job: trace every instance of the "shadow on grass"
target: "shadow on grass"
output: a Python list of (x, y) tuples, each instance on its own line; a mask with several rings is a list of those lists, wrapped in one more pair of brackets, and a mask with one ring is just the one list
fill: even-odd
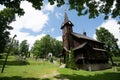
[(55, 76), (56, 79), (60, 79), (65, 80), (63, 79), (76, 80), (120, 80), (120, 73), (105, 73), (103, 74), (97, 74), (92, 76), (92, 75), (85, 76), (76, 74), (70, 75), (72, 74), (62, 74)]
[(51, 80), (48, 78), (42, 78), (44, 79), (36, 78), (23, 78), (20, 76), (15, 76), (11, 77), (0, 77), (0, 80)]
[[(29, 65), (29, 62), (27, 61), (7, 61), (6, 65), (15, 65), (13, 66), (17, 65), (15, 66), (20, 65), (18, 66), (23, 65)], [(0, 65), (3, 65), (4, 61), (2, 61), (4, 60), (0, 61)]]

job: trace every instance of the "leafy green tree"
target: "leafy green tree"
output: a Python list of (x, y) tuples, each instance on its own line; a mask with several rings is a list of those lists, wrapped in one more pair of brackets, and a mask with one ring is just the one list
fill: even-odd
[[(84, 15), (89, 14), (89, 18), (94, 18), (98, 16), (100, 15), (98, 14), (104, 14), (105, 18), (104, 16), (104, 19), (108, 19), (109, 15), (112, 15), (112, 18), (116, 18), (118, 16), (119, 18), (120, 13), (119, 9), (120, 11), (120, 1), (118, 0), (80, 0), (82, 1), (76, 0), (69, 0), (70, 8), (71, 9), (76, 9), (74, 10), (78, 11), (78, 15)], [(115, 6), (115, 8), (112, 7)], [(116, 3), (115, 5), (113, 4)]]
[(76, 70), (77, 68), (76, 64), (75, 63), (74, 51), (71, 49), (70, 52), (66, 52), (66, 68), (68, 68)]
[(40, 40), (36, 40), (36, 42), (35, 42), (33, 47), (32, 50), (32, 51), (36, 57), (36, 59), (40, 57), (42, 57), (46, 58), (47, 54), (52, 51), (49, 50), (51, 49), (50, 44), (50, 37), (51, 36), (47, 35), (45, 36)]
[(69, 60), (69, 68), (73, 69), (77, 69), (77, 67), (75, 63), (74, 51), (71, 49)]
[(1, 11), (0, 12), (0, 53), (4, 52), (4, 50), (6, 43), (10, 41), (9, 35), (10, 35), (9, 31), (7, 30), (11, 30), (14, 29), (10, 26), (8, 26), (15, 18), (15, 16), (13, 10), (9, 8), (8, 8), (6, 9), (5, 9)]
[[(74, 9), (75, 10), (78, 12), (78, 15), (84, 15), (89, 14), (89, 18), (94, 18), (98, 16), (100, 15), (98, 14), (102, 14), (101, 13), (105, 15), (105, 17), (103, 18), (107, 19), (109, 15), (112, 15), (113, 18), (119, 17), (120, 15), (120, 0), (67, 0), (69, 1), (61, 0), (48, 0), (48, 1), (51, 5), (55, 4), (55, 1), (58, 7), (59, 7), (65, 4), (68, 5), (69, 5), (69, 9), (72, 10)], [(8, 8), (12, 8), (16, 14), (17, 13), (19, 15), (23, 15), (24, 13), (23, 9), (19, 7), (21, 6), (20, 5), (21, 1), (25, 1), (25, 0), (2, 0), (0, 2), (1, 5), (5, 5)], [(44, 1), (42, 0), (26, 0), (27, 1), (32, 3), (32, 6), (36, 9), (41, 9), (42, 5), (43, 7)], [(115, 8), (113, 8), (113, 5), (115, 5)]]
[(53, 54), (53, 55), (57, 57), (60, 52), (61, 54), (62, 46), (62, 42), (57, 40), (53, 38), (51, 40), (51, 49), (52, 47), (51, 51)]
[(13, 42), (12, 49), (12, 54), (17, 55), (20, 53), (19, 48), (19, 41), (18, 40), (14, 40)]
[(27, 40), (23, 40), (20, 44), (20, 52), (21, 56), (25, 57), (25, 60), (28, 54), (29, 48), (29, 43), (28, 45)]
[(37, 60), (39, 56), (41, 56), (42, 53), (40, 53), (41, 46), (40, 45), (40, 41), (38, 40), (36, 40), (32, 48), (31, 47), (31, 52), (34, 53), (34, 57), (35, 55)]
[(6, 43), (6, 44), (4, 52), (7, 52), (9, 48), (10, 44), (11, 46), (11, 55), (12, 54), (18, 55), (19, 53), (19, 41), (14, 39), (12, 45), (11, 44), (12, 40), (10, 37), (10, 41)]
[(117, 40), (112, 33), (111, 33), (106, 29), (102, 27), (101, 28), (96, 30), (97, 41), (98, 40), (104, 43), (105, 43), (105, 47), (106, 49), (109, 53), (110, 54), (113, 56), (120, 56), (120, 52), (119, 48), (117, 44)]
[[(60, 53), (62, 49), (62, 43), (59, 41), (58, 41), (55, 39), (51, 37), (49, 36), (51, 35), (47, 35), (43, 37), (42, 36), (41, 40), (36, 40), (36, 41), (33, 46), (32, 49), (32, 54), (33, 52), (36, 57), (36, 59), (40, 57), (46, 58), (48, 55), (48, 53), (51, 53), (49, 52), (53, 53), (54, 56), (58, 56)], [(59, 50), (59, 51), (58, 52), (58, 50)]]

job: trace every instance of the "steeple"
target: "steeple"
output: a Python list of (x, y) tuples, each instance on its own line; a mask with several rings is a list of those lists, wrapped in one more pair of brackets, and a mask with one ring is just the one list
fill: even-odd
[(68, 25), (72, 27), (74, 25), (72, 23), (68, 18), (66, 11), (65, 10), (64, 17), (64, 22), (62, 24), (61, 29), (66, 25)]
[(69, 20), (66, 12), (65, 11), (64, 18), (64, 23), (68, 22)]
[(68, 50), (70, 50), (73, 46), (73, 42), (71, 36), (72, 31), (73, 32), (72, 26), (74, 25), (72, 23), (68, 18), (66, 11), (64, 14), (64, 22), (63, 22), (61, 27), (62, 31), (62, 35), (63, 43), (63, 47), (64, 47)]

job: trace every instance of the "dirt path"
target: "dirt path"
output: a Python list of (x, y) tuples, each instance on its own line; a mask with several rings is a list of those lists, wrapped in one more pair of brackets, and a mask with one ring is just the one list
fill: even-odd
[(59, 73), (57, 70), (55, 71), (51, 74), (47, 74), (42, 76), (41, 78), (51, 78), (60, 74)]
[[(54, 77), (61, 74), (56, 70), (54, 71), (50, 74), (46, 74), (41, 77), (42, 79), (47, 78), (49, 79), (52, 78), (52, 80), (70, 80), (65, 78), (57, 79)], [(63, 64), (59, 67), (62, 68), (66, 67), (65, 66), (65, 64)]]

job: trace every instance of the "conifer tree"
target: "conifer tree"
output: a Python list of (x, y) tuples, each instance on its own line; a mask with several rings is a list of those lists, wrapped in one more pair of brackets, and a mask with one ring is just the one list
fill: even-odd
[(74, 54), (74, 52), (72, 48), (71, 50), (69, 60), (69, 68), (74, 69), (76, 69), (75, 59)]

